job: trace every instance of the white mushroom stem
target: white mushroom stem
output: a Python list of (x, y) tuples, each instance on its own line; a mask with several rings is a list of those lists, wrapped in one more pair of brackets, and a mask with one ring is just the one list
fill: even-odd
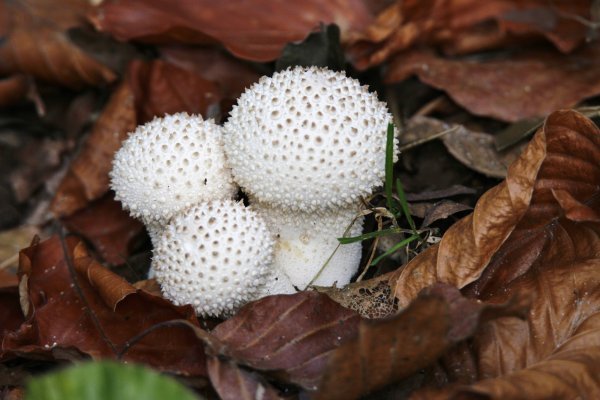
[(265, 219), (270, 230), (275, 236), (275, 250), (273, 264), (273, 269), (282, 271), (299, 290), (305, 290), (309, 285), (320, 286), (335, 286), (340, 287), (346, 285), (357, 272), (361, 257), (361, 246), (360, 242), (350, 244), (340, 245), (338, 238), (344, 236), (356, 236), (362, 233), (363, 217), (358, 217), (358, 207), (341, 208), (333, 211), (308, 213), (304, 212), (294, 212), (270, 206), (264, 203), (256, 202), (250, 206), (255, 210)]

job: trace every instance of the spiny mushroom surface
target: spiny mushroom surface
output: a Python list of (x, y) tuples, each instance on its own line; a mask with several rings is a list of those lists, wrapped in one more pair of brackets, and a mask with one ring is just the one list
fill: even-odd
[(177, 304), (191, 304), (198, 314), (205, 316), (229, 316), (244, 304), (268, 293), (264, 293), (264, 286), (272, 282), (274, 274), (271, 267), (274, 242), (263, 219), (255, 212), (245, 207), (242, 203), (229, 200), (222, 200), (199, 204), (174, 217), (163, 231), (154, 250), (154, 263), (155, 275), (165, 297)]
[(222, 139), (222, 129), (211, 120), (203, 120), (201, 116), (180, 113), (155, 119), (138, 127), (123, 144), (115, 156), (111, 173), (111, 187), (116, 192), (116, 197), (131, 214), (148, 224), (156, 221), (163, 225), (175, 214), (199, 202), (233, 197), (237, 189), (226, 161)]
[(314, 67), (299, 67), (276, 73), (271, 77), (264, 77), (243, 93), (225, 125), (225, 147), (236, 182), (247, 192), (262, 202), (292, 210), (312, 211), (319, 209), (331, 209), (356, 203), (361, 196), (369, 195), (383, 180), (385, 171), (386, 129), (392, 118), (386, 105), (357, 81), (341, 73)]
[(287, 211), (261, 203), (254, 202), (250, 207), (255, 210), (265, 219), (270, 231), (276, 236), (273, 268), (284, 272), (294, 286), (301, 290), (306, 289), (309, 285), (322, 286), (334, 286), (340, 287), (349, 283), (359, 267), (362, 247), (360, 242), (343, 245), (339, 245), (337, 238), (344, 236), (356, 236), (362, 233), (363, 216), (357, 218), (358, 210), (356, 206), (329, 211), (312, 213)]

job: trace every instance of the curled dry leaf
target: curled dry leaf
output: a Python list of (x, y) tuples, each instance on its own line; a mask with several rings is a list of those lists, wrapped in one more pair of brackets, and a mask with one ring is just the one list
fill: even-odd
[[(398, 271), (394, 279), (397, 283), (395, 293), (403, 306), (422, 288), (439, 281), (462, 288), (478, 279), (489, 264), (491, 259), (505, 243), (519, 223), (535, 225), (540, 229), (560, 215), (561, 210), (553, 197), (548, 184), (555, 182), (557, 188), (572, 187), (577, 195), (591, 196), (597, 186), (595, 169), (596, 161), (592, 158), (600, 139), (597, 134), (597, 127), (589, 120), (575, 111), (560, 111), (552, 114), (521, 155), (509, 168), (506, 180), (484, 194), (478, 202), (473, 213), (452, 226), (446, 233), (438, 245), (429, 249), (414, 259), (404, 268)], [(523, 244), (522, 237), (514, 245)], [(499, 280), (500, 285), (506, 284), (506, 280)], [(547, 178), (541, 172), (549, 174)], [(536, 237), (528, 234), (527, 238)]]
[(216, 117), (219, 113), (219, 103), (221, 99), (220, 90), (215, 83), (204, 78), (194, 71), (185, 69), (161, 60), (155, 60), (148, 62), (140, 60), (135, 60), (130, 63), (128, 71), (128, 80), (134, 94), (138, 118), (140, 123), (146, 122), (157, 116), (161, 117), (167, 114), (173, 114), (179, 112), (184, 112), (201, 114), (205, 117)]
[(100, 117), (93, 126), (92, 131), (86, 141), (83, 148), (71, 164), (70, 168), (60, 184), (57, 190), (51, 206), (53, 212), (58, 216), (67, 216), (83, 208), (90, 202), (103, 196), (109, 190), (109, 172), (112, 167), (112, 158), (129, 132), (134, 130), (137, 124), (134, 103), (133, 93), (127, 83), (121, 83), (112, 94)]
[(362, 0), (342, 1), (338, 0), (325, 2), (312, 0), (295, 3), (259, 0), (250, 2), (217, 2), (204, 0), (192, 2), (166, 3), (159, 1), (150, 1), (138, 0), (125, 2), (110, 0), (104, 2), (90, 17), (97, 30), (108, 32), (121, 41), (140, 40), (156, 43), (191, 43), (202, 44), (218, 42), (237, 57), (257, 61), (271, 61), (278, 57), (282, 49), (287, 43), (300, 40), (321, 23), (337, 23), (344, 33), (352, 29), (360, 30), (371, 22), (371, 16), (368, 9)]
[(546, 115), (557, 109), (573, 106), (586, 98), (600, 94), (600, 45), (591, 44), (573, 53), (566, 55), (547, 49), (532, 49), (499, 59), (491, 59), (483, 61), (464, 59), (450, 59), (439, 57), (429, 52), (416, 50), (401, 54), (391, 61), (385, 79), (389, 82), (398, 82), (414, 74), (427, 84), (447, 92), (452, 99), (476, 115), (487, 116), (510, 122)]
[(143, 224), (129, 215), (122, 207), (120, 202), (114, 200), (114, 195), (110, 192), (102, 198), (92, 203), (87, 207), (64, 219), (63, 223), (71, 232), (79, 234), (92, 243), (94, 248), (106, 262), (115, 265), (123, 264), (131, 253), (133, 241), (145, 230)]
[(106, 269), (88, 256), (82, 244), (73, 238), (66, 238), (67, 256), (63, 253), (60, 238), (54, 237), (21, 251), (20, 278), (27, 281), (25, 300), (29, 309), (26, 321), (15, 331), (7, 333), (2, 344), (2, 358), (32, 356), (58, 359), (73, 356), (74, 352), (97, 358), (117, 358), (120, 352), (128, 348), (122, 359), (128, 361), (148, 364), (160, 370), (194, 376), (205, 376), (206, 370), (203, 348), (193, 330), (176, 326), (163, 327), (153, 331), (134, 343), (129, 341), (157, 324), (173, 320), (186, 320), (189, 325), (199, 327), (191, 306), (176, 307), (164, 299), (134, 288), (122, 278)]
[(600, 130), (591, 121), (575, 111), (558, 111), (550, 115), (522, 155), (509, 169), (506, 181), (483, 195), (473, 213), (448, 230), (439, 245), (422, 253), (396, 274), (396, 292), (401, 304), (407, 304), (419, 288), (437, 281), (450, 282), (462, 288), (465, 294), (492, 303), (501, 303), (512, 297), (527, 293), (533, 296), (532, 306), (526, 320), (502, 318), (486, 323), (471, 343), (472, 355), (478, 378), (488, 378), (469, 387), (449, 388), (446, 393), (485, 395), (489, 398), (523, 398), (540, 397), (571, 398), (586, 396), (599, 391), (600, 355), (595, 350), (598, 345), (598, 314), (600, 310), (600, 225), (598, 217), (600, 213)]
[(529, 0), (518, 2), (499, 0), (482, 2), (475, 0), (410, 0), (396, 2), (380, 13), (372, 25), (363, 31), (355, 32), (351, 37), (352, 46), (350, 50), (356, 66), (362, 69), (382, 63), (396, 53), (407, 50), (419, 44), (442, 48), (446, 53), (463, 54), (495, 48), (514, 41), (514, 35), (527, 38), (538, 35), (544, 36), (563, 52), (570, 52), (585, 40), (588, 33), (587, 27), (575, 18), (589, 18), (590, 5), (588, 0), (550, 3), (544, 0)]
[(83, 19), (91, 7), (87, 1), (77, 0), (62, 1), (59, 7), (53, 1), (39, 0), (27, 0), (9, 1), (3, 0), (0, 19), (0, 31), (3, 42), (0, 48), (0, 74), (23, 73), (47, 81), (75, 88), (79, 88), (85, 85), (97, 85), (109, 83), (116, 79), (117, 74), (88, 55), (69, 40), (67, 32), (70, 28), (82, 26)]
[(503, 305), (488, 305), (463, 298), (457, 289), (448, 285), (438, 284), (425, 290), (404, 310), (393, 318), (380, 320), (362, 320), (358, 328), (358, 335), (333, 351), (328, 360), (328, 366), (314, 395), (315, 399), (354, 399), (407, 377), (432, 363), (458, 342), (472, 335), (481, 323), (487, 320), (507, 315), (524, 315), (528, 305), (528, 300), (526, 296), (515, 298)]
[(229, 349), (229, 355), (245, 365), (256, 369), (268, 371), (286, 381), (297, 384), (304, 388), (314, 388), (318, 382), (331, 352), (343, 342), (355, 336), (360, 317), (354, 312), (344, 308), (323, 294), (315, 292), (301, 292), (293, 295), (270, 296), (249, 304), (242, 308), (238, 314), (217, 326), (212, 333)]

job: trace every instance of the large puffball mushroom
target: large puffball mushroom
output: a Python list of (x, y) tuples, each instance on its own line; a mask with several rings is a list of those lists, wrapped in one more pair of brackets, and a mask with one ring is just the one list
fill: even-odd
[(254, 202), (250, 207), (256, 211), (266, 220), (270, 231), (276, 236), (273, 268), (282, 271), (297, 288), (301, 290), (306, 289), (309, 285), (320, 286), (335, 286), (340, 287), (346, 285), (357, 272), (361, 258), (362, 248), (360, 242), (340, 245), (337, 238), (344, 236), (356, 236), (361, 234), (363, 221), (356, 206), (312, 213), (287, 211), (258, 202)]
[(242, 94), (224, 126), (225, 130), (224, 144), (236, 182), (248, 193), (264, 203), (290, 210), (306, 212), (348, 206), (357, 203), (361, 197), (372, 193), (373, 188), (381, 184), (385, 174), (386, 130), (392, 119), (386, 105), (357, 81), (342, 73), (315, 67), (299, 67), (276, 73), (271, 77), (264, 77)]
[(166, 224), (170, 218), (194, 204), (203, 201), (232, 198), (237, 191), (230, 170), (227, 166), (222, 137), (222, 128), (210, 120), (203, 120), (201, 116), (180, 113), (155, 119), (137, 128), (122, 145), (115, 157), (110, 175), (112, 188), (125, 209), (129, 210), (131, 215), (140, 219), (147, 225), (157, 222), (153, 227)]
[(175, 216), (163, 231), (154, 250), (154, 263), (155, 275), (165, 297), (177, 304), (191, 304), (201, 316), (229, 316), (244, 304), (266, 294), (265, 285), (271, 285), (274, 279), (271, 265), (274, 242), (263, 219), (255, 212), (245, 207), (242, 203), (229, 200), (223, 200), (197, 204), (184, 212)]

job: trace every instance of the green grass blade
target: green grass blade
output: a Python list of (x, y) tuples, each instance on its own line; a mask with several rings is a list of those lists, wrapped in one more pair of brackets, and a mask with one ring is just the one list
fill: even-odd
[(387, 130), (386, 153), (385, 166), (385, 187), (386, 201), (387, 207), (389, 211), (395, 214), (395, 211), (393, 205), (392, 187), (393, 185), (393, 168), (394, 160), (393, 162), (394, 150), (394, 127), (392, 123), (389, 123)]
[(373, 238), (380, 236), (383, 236), (396, 233), (401, 233), (403, 229), (395, 228), (389, 228), (382, 230), (371, 232), (354, 237), (344, 237), (336, 239), (342, 244), (348, 244), (357, 242)]
[(421, 237), (417, 234), (414, 234), (408, 238), (405, 239), (395, 245), (387, 251), (372, 261), (371, 266), (374, 266), (378, 263), (384, 258), (392, 254), (398, 250), (412, 242)]
[(408, 222), (411, 229), (416, 234), (416, 226), (413, 220), (410, 212), (408, 207), (408, 203), (406, 199), (402, 184), (399, 178), (396, 181), (396, 189), (400, 204)]

